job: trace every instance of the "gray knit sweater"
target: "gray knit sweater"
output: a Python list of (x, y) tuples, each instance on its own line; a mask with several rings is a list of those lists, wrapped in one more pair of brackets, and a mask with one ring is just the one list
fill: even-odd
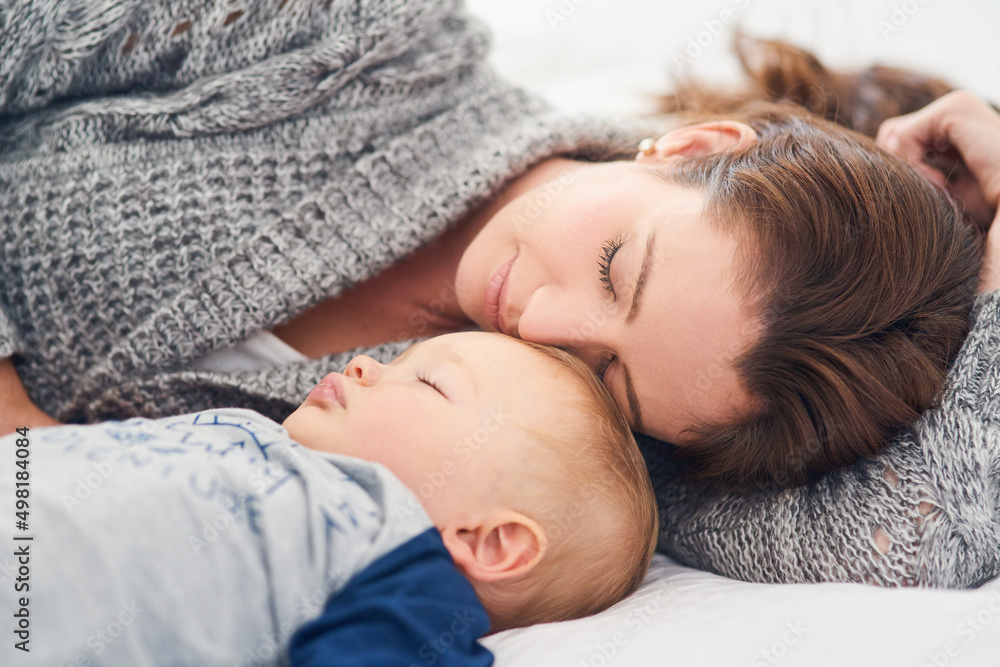
[[(334, 0), (261, 2), (39, 0), (0, 6), (0, 275), (0, 358), (18, 352), (17, 369), (35, 403), (57, 419), (79, 422), (134, 415), (162, 416), (236, 404), (281, 419), (325, 373), (343, 368), (350, 353), (271, 371), (226, 374), (188, 371), (194, 359), (249, 338), (364, 280), (430, 240), (535, 162), (556, 154), (601, 159), (625, 143), (633, 147), (641, 130), (595, 119), (569, 119), (496, 77), (483, 63), (488, 34), (449, 0)], [(408, 343), (384, 345), (372, 355), (391, 359)]]
[[(40, 407), (59, 419), (79, 422), (139, 415), (156, 417), (224, 406), (250, 407), (280, 421), (324, 373), (342, 368), (350, 353), (271, 370), (227, 373), (189, 371), (192, 360), (268, 329), (377, 272), (430, 240), (535, 162), (555, 154), (602, 160), (649, 131), (644, 127), (561, 117), (543, 103), (498, 79), (484, 64), (485, 31), (451, 2), (428, 0), (219, 1), (61, 0), (0, 6), (0, 357), (13, 354), (25, 386)], [(947, 401), (880, 456), (804, 489), (746, 497), (723, 495), (682, 483), (659, 449), (647, 449), (661, 501), (662, 547), (683, 562), (744, 579), (763, 581), (868, 581), (889, 584), (972, 586), (998, 573), (1000, 445), (991, 390), (1000, 379), (998, 298), (983, 298), (972, 334), (953, 373)], [(408, 344), (401, 341), (368, 352), (386, 360)], [(880, 529), (892, 540), (887, 554), (879, 554), (872, 538)]]

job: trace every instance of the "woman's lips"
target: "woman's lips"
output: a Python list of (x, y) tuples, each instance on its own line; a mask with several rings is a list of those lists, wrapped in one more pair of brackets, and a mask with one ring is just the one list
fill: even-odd
[(507, 284), (506, 280), (512, 266), (518, 255), (516, 254), (498, 267), (487, 283), (484, 297), (485, 313), (491, 326), (498, 331), (504, 332), (505, 323), (503, 319)]
[(346, 409), (346, 403), (344, 397), (344, 375), (337, 373), (330, 373), (321, 380), (319, 384), (310, 391), (307, 398), (322, 403), (336, 403), (341, 407)]

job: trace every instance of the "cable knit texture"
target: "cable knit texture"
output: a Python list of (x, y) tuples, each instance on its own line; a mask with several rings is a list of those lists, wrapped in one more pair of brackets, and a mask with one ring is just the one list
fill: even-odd
[[(17, 369), (35, 403), (58, 419), (79, 422), (136, 415), (161, 416), (230, 405), (252, 408), (281, 421), (325, 373), (343, 368), (351, 352), (271, 371), (221, 374), (186, 370), (192, 360), (279, 324), (381, 270), (431, 239), (533, 164), (555, 154), (602, 160), (647, 129), (555, 114), (547, 105), (500, 80), (483, 63), (489, 34), (454, 2), (401, 0), (258, 2), (104, 2), (69, 0), (15, 4), (1, 9), (0, 62), (0, 275), (3, 281), (0, 357), (16, 354)], [(399, 341), (368, 352), (386, 361), (409, 343)]]
[[(250, 407), (280, 422), (324, 373), (343, 368), (351, 352), (265, 371), (220, 373), (187, 371), (193, 359), (249, 338), (364, 280), (426, 243), (535, 162), (554, 155), (604, 160), (650, 128), (560, 116), (543, 103), (497, 78), (483, 63), (487, 33), (454, 2), (427, 0), (220, 1), (42, 0), (0, 5), (0, 357), (15, 354), (16, 368), (38, 406), (61, 420), (81, 422), (141, 415), (155, 417), (225, 406)], [(1000, 306), (996, 295), (980, 298), (971, 335), (956, 363), (942, 404), (875, 458), (800, 489), (737, 497), (681, 482), (662, 445), (645, 443), (663, 520), (660, 546), (683, 563), (751, 581), (860, 581), (888, 585), (974, 586), (998, 574), (1000, 443), (996, 420), (1000, 410)], [(366, 352), (387, 361), (410, 343), (398, 341)]]

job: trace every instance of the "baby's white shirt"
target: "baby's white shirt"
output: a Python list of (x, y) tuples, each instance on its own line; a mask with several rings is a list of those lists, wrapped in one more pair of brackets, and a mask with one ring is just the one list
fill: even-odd
[(282, 366), (290, 363), (308, 360), (308, 358), (266, 329), (249, 339), (229, 348), (217, 350), (197, 360), (192, 364), (194, 369), (221, 372), (228, 372), (240, 370), (256, 370), (264, 368)]

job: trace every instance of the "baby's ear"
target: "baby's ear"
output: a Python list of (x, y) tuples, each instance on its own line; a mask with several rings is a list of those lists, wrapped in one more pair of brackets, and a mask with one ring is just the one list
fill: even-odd
[(451, 526), (440, 529), (442, 538), (454, 561), (470, 580), (482, 582), (495, 582), (524, 575), (539, 563), (547, 548), (548, 542), (544, 531), (538, 523), (523, 514), (509, 510), (501, 510), (488, 517), (477, 525)]

